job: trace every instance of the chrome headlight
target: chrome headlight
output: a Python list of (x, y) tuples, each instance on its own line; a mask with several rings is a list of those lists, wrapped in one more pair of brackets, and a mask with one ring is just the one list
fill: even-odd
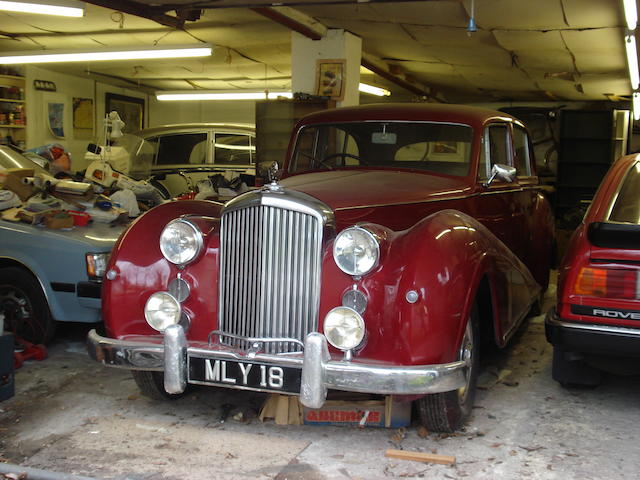
[(146, 321), (151, 327), (162, 333), (167, 327), (178, 323), (181, 316), (181, 307), (177, 299), (167, 292), (156, 292), (149, 297), (145, 305), (144, 312)]
[(104, 276), (109, 258), (111, 253), (106, 252), (104, 253), (87, 253), (86, 258), (87, 274), (90, 279), (95, 280), (99, 280)]
[(189, 263), (197, 257), (203, 248), (203, 236), (200, 230), (192, 223), (184, 219), (175, 219), (168, 223), (162, 232), (160, 239), (160, 249), (164, 257), (173, 264), (182, 265)]
[(379, 259), (380, 253), (379, 243), (373, 234), (367, 230), (361, 227), (350, 227), (339, 233), (334, 242), (333, 253), (335, 262), (342, 271), (350, 275), (358, 276), (367, 274), (376, 267)]
[(329, 343), (340, 350), (350, 350), (356, 347), (362, 342), (365, 332), (365, 327), (364, 320), (360, 314), (351, 308), (342, 306), (332, 309), (325, 318), (324, 323), (324, 333)]

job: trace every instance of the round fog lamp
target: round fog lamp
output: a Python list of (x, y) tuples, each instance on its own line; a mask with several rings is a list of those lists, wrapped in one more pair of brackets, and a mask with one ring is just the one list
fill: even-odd
[(357, 312), (351, 308), (342, 306), (332, 309), (325, 318), (324, 323), (324, 333), (329, 343), (338, 349), (346, 351), (356, 347), (363, 341), (365, 330), (365, 325), (362, 316)]
[(149, 297), (145, 305), (144, 312), (147, 323), (153, 328), (162, 333), (167, 327), (178, 323), (181, 316), (181, 307), (178, 301), (170, 294), (166, 292), (156, 292)]

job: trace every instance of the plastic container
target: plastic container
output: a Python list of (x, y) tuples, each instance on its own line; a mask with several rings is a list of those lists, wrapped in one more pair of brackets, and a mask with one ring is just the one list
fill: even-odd
[(78, 211), (69, 210), (68, 213), (72, 216), (73, 220), (75, 226), (86, 226), (89, 222), (91, 220), (91, 216), (87, 213)]

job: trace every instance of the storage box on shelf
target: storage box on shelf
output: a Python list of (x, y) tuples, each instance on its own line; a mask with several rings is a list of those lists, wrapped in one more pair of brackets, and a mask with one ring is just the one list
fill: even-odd
[(25, 89), (25, 79), (15, 70), (7, 70), (6, 67), (0, 70), (0, 143), (13, 143), (19, 146), (24, 147), (26, 140)]

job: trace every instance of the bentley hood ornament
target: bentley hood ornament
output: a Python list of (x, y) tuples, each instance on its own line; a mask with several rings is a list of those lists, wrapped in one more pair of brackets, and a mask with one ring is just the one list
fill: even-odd
[(267, 186), (268, 189), (272, 191), (278, 191), (282, 190), (282, 188), (277, 181), (281, 178), (281, 173), (278, 162), (274, 161), (267, 171), (267, 177), (270, 183)]

